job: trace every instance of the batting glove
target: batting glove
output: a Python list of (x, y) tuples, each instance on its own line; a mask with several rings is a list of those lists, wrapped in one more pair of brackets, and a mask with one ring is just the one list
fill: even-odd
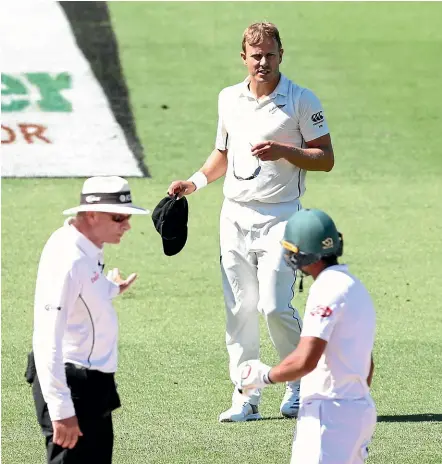
[(269, 374), (271, 367), (265, 364), (258, 360), (250, 360), (242, 363), (238, 368), (239, 375), (239, 379), (237, 382), (237, 387), (239, 390), (246, 391), (250, 389), (261, 389), (274, 383), (269, 379)]

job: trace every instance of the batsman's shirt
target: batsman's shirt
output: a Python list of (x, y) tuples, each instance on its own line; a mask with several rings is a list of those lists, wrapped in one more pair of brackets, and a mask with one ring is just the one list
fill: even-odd
[[(270, 140), (292, 145), (301, 148), (307, 148), (306, 142), (330, 133), (320, 101), (313, 92), (296, 84), (281, 74), (280, 80), (273, 93), (258, 100), (248, 89), (249, 79), (236, 85), (224, 89), (219, 93), (218, 110), (219, 115), (216, 142), (216, 148), (220, 150), (228, 150), (228, 165), (224, 185), (224, 194), (226, 198), (239, 202), (258, 201), (265, 203), (273, 203), (288, 202), (300, 198), (305, 190), (305, 179), (306, 171), (298, 168), (284, 159), (263, 162), (252, 156), (251, 147), (259, 142)], [(256, 173), (257, 167), (261, 169), (254, 179), (240, 181), (239, 177), (246, 179)]]
[(44, 247), (39, 264), (35, 294), (33, 348), (38, 378), (44, 398), (47, 404), (51, 420), (58, 420), (74, 416), (75, 412), (69, 388), (67, 384), (64, 364), (68, 362), (91, 369), (109, 373), (115, 372), (117, 367), (117, 345), (118, 329), (117, 316), (111, 300), (119, 293), (119, 286), (106, 278), (102, 272), (102, 251), (67, 221), (64, 226), (53, 233)]
[(310, 373), (301, 379), (300, 396), (302, 401), (314, 399), (356, 399), (366, 397), (369, 393), (369, 388), (366, 380), (369, 374), (375, 334), (375, 310), (371, 297), (362, 283), (350, 273), (346, 265), (334, 265), (323, 270), (311, 286), (306, 306), (301, 337), (310, 336), (320, 338), (328, 342), (316, 368)]

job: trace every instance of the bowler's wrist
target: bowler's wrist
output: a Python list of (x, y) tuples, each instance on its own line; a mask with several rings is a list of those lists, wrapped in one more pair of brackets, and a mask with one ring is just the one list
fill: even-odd
[(204, 173), (200, 171), (196, 171), (188, 180), (188, 182), (192, 182), (195, 186), (195, 191), (196, 191), (207, 186), (208, 182), (208, 180)]

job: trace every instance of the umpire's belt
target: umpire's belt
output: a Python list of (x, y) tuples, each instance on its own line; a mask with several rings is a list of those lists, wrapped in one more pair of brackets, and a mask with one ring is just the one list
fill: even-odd
[(67, 383), (71, 391), (71, 395), (77, 416), (89, 416), (94, 415), (101, 416), (105, 416), (121, 406), (120, 399), (117, 390), (113, 373), (104, 373), (100, 371), (88, 369), (71, 363), (65, 363)]

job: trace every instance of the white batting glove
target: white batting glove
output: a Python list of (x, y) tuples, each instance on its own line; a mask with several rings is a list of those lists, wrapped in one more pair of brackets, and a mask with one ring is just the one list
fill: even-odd
[(269, 379), (269, 374), (271, 367), (265, 364), (258, 360), (250, 360), (242, 363), (238, 368), (238, 376), (237, 387), (239, 390), (246, 391), (252, 389), (260, 389), (268, 386), (274, 383)]

